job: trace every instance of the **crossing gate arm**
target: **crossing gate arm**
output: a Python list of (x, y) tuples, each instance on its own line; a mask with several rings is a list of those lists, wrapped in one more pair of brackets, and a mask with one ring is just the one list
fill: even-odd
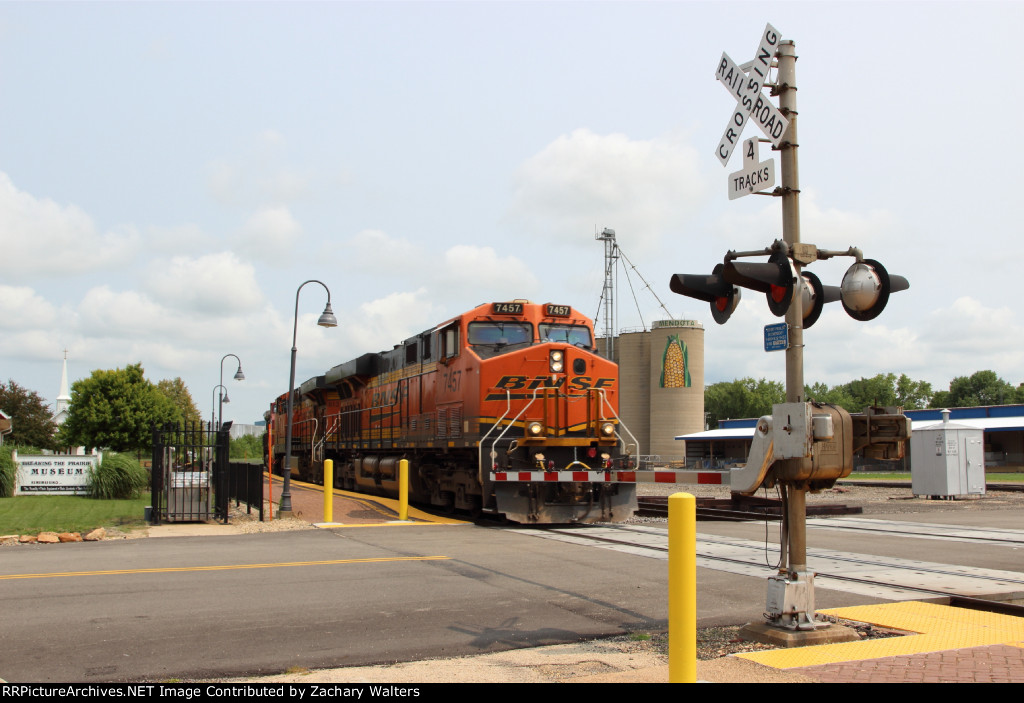
[(496, 482), (565, 482), (650, 483), (677, 483), (688, 484), (721, 485), (729, 483), (729, 474), (725, 472), (711, 471), (662, 470), (650, 471), (596, 471), (523, 471), (491, 472), (490, 480)]

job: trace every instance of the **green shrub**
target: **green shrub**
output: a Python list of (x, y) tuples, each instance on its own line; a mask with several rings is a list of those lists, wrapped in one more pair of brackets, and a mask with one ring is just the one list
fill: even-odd
[(9, 497), (13, 496), (16, 473), (16, 465), (13, 460), (10, 449), (6, 448), (0, 448), (0, 497)]
[(90, 497), (104, 499), (130, 499), (138, 497), (140, 493), (149, 486), (149, 477), (147, 472), (136, 459), (124, 454), (110, 453), (105, 453), (99, 466), (90, 473)]

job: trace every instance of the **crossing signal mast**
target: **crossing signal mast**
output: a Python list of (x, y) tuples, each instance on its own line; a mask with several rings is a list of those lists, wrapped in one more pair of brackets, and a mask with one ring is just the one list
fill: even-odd
[[(781, 155), (781, 185), (769, 193), (782, 199), (783, 238), (760, 251), (728, 252), (709, 274), (674, 274), (669, 282), (672, 292), (709, 303), (714, 321), (724, 325), (739, 304), (742, 288), (764, 294), (770, 311), (786, 323), (765, 327), (765, 350), (786, 350), (786, 402), (773, 406), (772, 414), (759, 418), (746, 464), (729, 473), (732, 491), (750, 496), (760, 487), (780, 486), (784, 499), (785, 551), (779, 573), (769, 579), (765, 625), (747, 625), (748, 636), (789, 646), (848, 639), (848, 633), (815, 618), (813, 573), (806, 566), (806, 491), (827, 488), (851, 472), (855, 453), (882, 460), (902, 458), (910, 424), (899, 408), (867, 408), (864, 413), (852, 414), (840, 407), (807, 401), (804, 395), (803, 360), (803, 331), (814, 325), (827, 303), (840, 302), (848, 315), (859, 321), (874, 320), (886, 307), (890, 294), (910, 288), (905, 277), (890, 274), (880, 262), (865, 258), (858, 248), (832, 252), (800, 241), (795, 46), (768, 23), (762, 34), (754, 60), (738, 66), (724, 52), (715, 74), (738, 102), (715, 153), (725, 166), (748, 120), (754, 121)], [(756, 138), (744, 142), (744, 170), (729, 175), (730, 200), (774, 186), (774, 162), (758, 162)], [(827, 286), (803, 267), (835, 256), (855, 259), (838, 286)], [(773, 67), (778, 71), (772, 94), (780, 96), (778, 109), (761, 92)], [(767, 256), (767, 262), (752, 262), (747, 259)]]

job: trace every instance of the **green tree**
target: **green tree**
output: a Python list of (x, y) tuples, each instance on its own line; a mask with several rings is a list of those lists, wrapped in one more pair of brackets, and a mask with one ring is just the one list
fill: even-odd
[(6, 385), (0, 384), (0, 407), (12, 420), (12, 433), (4, 437), (4, 444), (30, 446), (46, 449), (57, 449), (54, 436), (57, 428), (53, 422), (50, 410), (38, 393), (25, 389), (11, 379)]
[(68, 416), (60, 431), (61, 445), (98, 447), (120, 452), (131, 451), (141, 452), (151, 447), (153, 424), (180, 421), (178, 411), (171, 400), (144, 377), (144, 370), (139, 362), (122, 369), (93, 371), (89, 378), (76, 381), (72, 386)]
[(190, 425), (203, 421), (201, 415), (193, 399), (187, 386), (179, 376), (172, 380), (165, 379), (158, 382), (157, 389), (169, 399), (175, 407), (179, 415), (177, 422), (183, 421)]
[(898, 406), (908, 409), (926, 407), (933, 394), (930, 382), (916, 381), (903, 374), (897, 378), (894, 373), (880, 374), (870, 378), (863, 378), (830, 388), (821, 382), (805, 387), (805, 397), (812, 400), (838, 405), (850, 412), (859, 413), (867, 407), (875, 405), (888, 406)]
[(896, 396), (897, 404), (907, 409), (917, 409), (929, 407), (929, 403), (933, 394), (931, 383), (923, 381), (914, 381), (904, 374), (901, 374), (896, 383)]
[(948, 392), (943, 391), (935, 394), (931, 402), (931, 407), (968, 407), (1009, 404), (1019, 401), (1018, 389), (999, 377), (993, 370), (977, 371), (969, 377), (957, 377), (952, 380)]
[(230, 449), (229, 454), (231, 459), (244, 460), (252, 460), (261, 461), (263, 457), (263, 440), (259, 437), (252, 435), (245, 435), (230, 440)]
[(888, 374), (879, 374), (871, 378), (863, 378), (847, 383), (844, 387), (854, 403), (854, 407), (848, 409), (852, 412), (860, 412), (867, 407), (876, 405), (881, 406), (890, 406), (897, 405), (896, 394), (896, 374)]
[(716, 427), (720, 419), (754, 418), (771, 413), (773, 404), (785, 402), (785, 391), (782, 383), (765, 379), (755, 380), (750, 377), (729, 382), (721, 382), (705, 388), (705, 412), (711, 427)]
[(819, 382), (805, 387), (805, 398), (822, 403), (827, 403), (841, 407), (849, 411), (856, 404), (844, 386), (839, 386), (829, 387), (823, 383)]

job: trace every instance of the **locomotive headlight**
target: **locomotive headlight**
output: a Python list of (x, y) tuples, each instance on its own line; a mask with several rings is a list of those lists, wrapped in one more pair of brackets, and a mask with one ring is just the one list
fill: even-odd
[(564, 352), (560, 350), (552, 350), (549, 355), (549, 368), (552, 373), (559, 373), (563, 371), (564, 367)]
[(530, 436), (537, 437), (541, 435), (543, 431), (543, 423), (535, 421), (531, 422), (527, 425), (527, 432)]
[(614, 436), (615, 430), (615, 425), (610, 422), (606, 422), (601, 427), (601, 431), (602, 435), (606, 437), (610, 437)]

